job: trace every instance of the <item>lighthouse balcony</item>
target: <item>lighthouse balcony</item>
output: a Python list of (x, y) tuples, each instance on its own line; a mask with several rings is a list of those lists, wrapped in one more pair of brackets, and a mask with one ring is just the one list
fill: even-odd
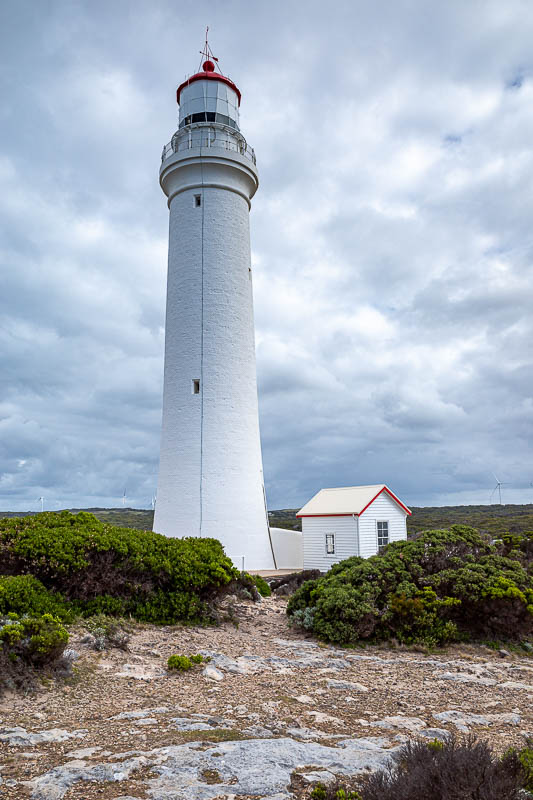
[(256, 159), (254, 149), (248, 145), (244, 137), (234, 129), (218, 123), (192, 125), (178, 130), (169, 143), (163, 147), (162, 162), (178, 152), (199, 148), (219, 148), (238, 153), (256, 164)]

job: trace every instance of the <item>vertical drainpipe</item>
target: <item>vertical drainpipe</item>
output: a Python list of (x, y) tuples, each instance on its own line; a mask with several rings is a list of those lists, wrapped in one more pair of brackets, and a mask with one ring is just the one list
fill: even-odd
[(356, 526), (357, 536), (357, 547), (358, 551), (357, 555), (360, 556), (360, 547), (359, 534), (358, 519), (356, 514), (352, 514), (353, 519)]

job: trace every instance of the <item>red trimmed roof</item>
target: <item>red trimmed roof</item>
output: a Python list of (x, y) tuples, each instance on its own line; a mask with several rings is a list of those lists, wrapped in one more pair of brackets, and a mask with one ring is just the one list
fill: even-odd
[(371, 504), (384, 492), (394, 500), (408, 515), (412, 513), (386, 485), (381, 484), (368, 486), (344, 487), (329, 489), (324, 489), (317, 493), (296, 515), (298, 517), (361, 516)]
[(205, 61), (203, 67), (204, 67), (204, 71), (197, 73), (186, 80), (178, 87), (176, 95), (178, 104), (180, 103), (180, 95), (183, 88), (198, 80), (214, 80), (225, 83), (237, 93), (239, 107), (241, 100), (241, 94), (237, 86), (228, 78), (219, 73), (214, 72), (213, 69), (208, 69), (215, 66), (209, 61)]
[(386, 492), (408, 515), (411, 515), (412, 513), (399, 499), (392, 491), (388, 489), (385, 485), (366, 506), (359, 513), (360, 516), (377, 498), (382, 492)]

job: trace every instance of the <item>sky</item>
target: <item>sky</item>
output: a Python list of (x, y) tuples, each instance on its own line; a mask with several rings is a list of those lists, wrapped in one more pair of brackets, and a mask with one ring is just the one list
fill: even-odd
[(115, 506), (149, 507), (157, 485), (162, 394), (168, 212), (158, 179), (161, 151), (177, 127), (176, 86), (198, 68), (206, 24), (221, 67), (242, 91), (241, 130), (257, 154), (260, 187), (252, 203), (251, 231), (259, 402), (266, 491), (270, 508), (299, 507), (321, 487), (385, 483), (409, 506), (488, 503), (498, 476), (504, 503), (533, 503), (533, 149), (533, 7), (528, 0), (393, 0), (226, 2), (170, 0), (2, 0), (0, 14), (0, 510), (32, 510), (70, 507)]

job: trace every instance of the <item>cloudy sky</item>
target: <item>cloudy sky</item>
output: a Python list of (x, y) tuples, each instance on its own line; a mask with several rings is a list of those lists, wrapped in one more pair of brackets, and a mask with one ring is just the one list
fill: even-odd
[(241, 128), (257, 154), (261, 183), (251, 215), (259, 394), (265, 477), (270, 508), (299, 506), (320, 487), (385, 482), (408, 504), (487, 503), (498, 475), (505, 502), (533, 502), (533, 319), (533, 6), (526, 0), (401, 0), (225, 2), (172, 0), (2, 0), (0, 7), (0, 382), (0, 509), (36, 509), (41, 495), (47, 508), (118, 505), (126, 487), (128, 506), (148, 507), (156, 489), (161, 413), (168, 211), (157, 179), (161, 150), (176, 128), (175, 87), (198, 67), (205, 26), (221, 66), (242, 90)]

